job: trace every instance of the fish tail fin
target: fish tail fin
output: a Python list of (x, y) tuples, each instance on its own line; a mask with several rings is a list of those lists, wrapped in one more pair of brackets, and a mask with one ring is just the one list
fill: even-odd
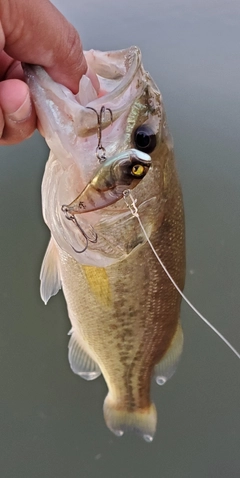
[(112, 399), (110, 394), (108, 394), (104, 402), (104, 406), (103, 408), (105, 421), (107, 426), (114, 434), (118, 436), (122, 436), (126, 430), (132, 430), (143, 437), (145, 441), (150, 442), (152, 441), (156, 430), (157, 420), (157, 414), (155, 406), (152, 402), (149, 407), (141, 409), (140, 408), (132, 411), (129, 411), (116, 405)]

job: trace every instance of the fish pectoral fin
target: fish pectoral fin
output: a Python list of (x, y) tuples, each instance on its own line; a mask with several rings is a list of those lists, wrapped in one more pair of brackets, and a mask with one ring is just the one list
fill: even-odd
[(70, 339), (68, 347), (69, 350), (68, 355), (70, 366), (73, 372), (80, 376), (86, 380), (93, 380), (97, 378), (101, 375), (101, 370), (97, 364), (88, 354), (82, 347), (79, 343), (79, 341), (76, 336), (75, 332), (73, 332)]
[(56, 246), (53, 239), (51, 238), (46, 251), (43, 261), (40, 273), (40, 282), (41, 280), (40, 293), (41, 297), (46, 305), (51, 296), (56, 295), (61, 287), (61, 282), (58, 263), (59, 263), (57, 247)]
[(176, 331), (169, 348), (159, 363), (155, 366), (154, 370), (154, 374), (156, 382), (160, 385), (165, 385), (166, 381), (170, 379), (176, 371), (178, 363), (180, 359), (183, 347), (183, 334), (182, 327), (179, 321)]

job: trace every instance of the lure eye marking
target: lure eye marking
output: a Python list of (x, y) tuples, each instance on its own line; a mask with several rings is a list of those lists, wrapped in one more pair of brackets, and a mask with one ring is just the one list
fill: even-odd
[(140, 165), (142, 164), (137, 164), (132, 167), (131, 174), (136, 177), (140, 177), (144, 174), (145, 170), (144, 166)]

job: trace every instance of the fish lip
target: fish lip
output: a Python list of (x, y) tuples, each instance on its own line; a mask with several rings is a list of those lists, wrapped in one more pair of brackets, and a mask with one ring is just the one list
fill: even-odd
[[(76, 135), (80, 137), (86, 137), (96, 133), (97, 129), (96, 120), (96, 113), (90, 109), (79, 104), (69, 89), (62, 85), (54, 82), (42, 66), (25, 63), (22, 63), (23, 70), (28, 84), (32, 93), (33, 99), (37, 110), (41, 110), (42, 104), (42, 97), (54, 102), (54, 96), (57, 101), (69, 101), (74, 112), (74, 117), (78, 118), (76, 124)], [(122, 105), (112, 109), (112, 122), (110, 116), (106, 114), (101, 123), (101, 128), (104, 129), (121, 116), (142, 93), (146, 87), (147, 81), (145, 78), (145, 73), (141, 65), (141, 51), (135, 45), (123, 50), (110, 52), (105, 52), (110, 64), (109, 68), (111, 68), (111, 58), (117, 55), (122, 67), (122, 81), (110, 92), (89, 103), (95, 110), (100, 110), (101, 106), (110, 103), (119, 99), (128, 88), (141, 68), (141, 79), (136, 89), (136, 94)], [(90, 50), (89, 52), (84, 52), (87, 58), (94, 52), (95, 58), (103, 52)], [(56, 90), (56, 93), (52, 92)]]
[[(122, 76), (122, 80), (120, 84), (109, 93), (93, 101), (95, 106), (101, 106), (104, 98), (107, 102), (120, 96), (128, 87), (138, 72), (141, 66), (142, 55), (140, 49), (136, 46), (132, 46), (128, 48), (118, 51), (109, 52), (109, 59), (117, 53), (118, 53), (119, 57), (119, 61), (121, 61), (121, 55), (122, 57), (122, 61), (126, 69), (124, 74)], [(142, 80), (142, 85), (141, 92), (143, 91), (146, 83)], [(93, 50), (88, 51), (90, 52), (85, 52), (86, 59)], [(93, 53), (97, 56), (98, 51)], [(91, 67), (93, 68), (93, 64)]]
[[(116, 91), (118, 96), (122, 93), (120, 92), (124, 89), (129, 85), (136, 74), (138, 70), (141, 65), (141, 61), (142, 57), (140, 49), (136, 46), (132, 46), (128, 48), (118, 51), (106, 52), (109, 59), (117, 53), (121, 62), (125, 65), (125, 72), (122, 74), (123, 80), (120, 85), (119, 85), (111, 92), (105, 95), (106, 97), (113, 94), (114, 98), (116, 97)], [(49, 89), (49, 85), (44, 85), (45, 81), (52, 77), (50, 77), (44, 68), (38, 65), (27, 63), (22, 62), (22, 67), (27, 80), (30, 80), (33, 75), (40, 81), (43, 83), (41, 87), (45, 87)], [(103, 52), (92, 50), (84, 51), (86, 59), (90, 58), (90, 54), (94, 54), (95, 58)], [(97, 100), (93, 103), (102, 103), (102, 96)], [(90, 60), (89, 62), (94, 70), (94, 65)], [(63, 87), (67, 90), (69, 88)], [(81, 107), (84, 109), (86, 107)], [(54, 80), (52, 80), (55, 84)]]

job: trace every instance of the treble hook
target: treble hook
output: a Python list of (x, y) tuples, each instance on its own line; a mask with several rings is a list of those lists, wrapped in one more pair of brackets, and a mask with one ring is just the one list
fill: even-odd
[(76, 249), (71, 245), (72, 249), (77, 253), (81, 253), (85, 252), (88, 247), (89, 242), (94, 243), (96, 243), (98, 237), (96, 232), (94, 230), (94, 238), (92, 238), (89, 236), (87, 234), (83, 229), (76, 219), (75, 215), (69, 214), (68, 207), (65, 205), (64, 204), (61, 208), (62, 211), (64, 212), (66, 219), (71, 220), (78, 228), (82, 234), (86, 242), (86, 244), (84, 248), (82, 250), (78, 250)]
[(97, 117), (98, 129), (97, 131), (98, 143), (96, 150), (96, 155), (100, 162), (102, 162), (106, 160), (106, 151), (102, 144), (102, 127), (103, 117), (106, 111), (108, 111), (110, 115), (111, 123), (112, 125), (113, 120), (113, 116), (112, 112), (110, 108), (107, 108), (103, 105), (100, 110), (100, 113), (96, 112), (98, 111), (91, 107), (85, 107), (92, 110), (96, 113)]

